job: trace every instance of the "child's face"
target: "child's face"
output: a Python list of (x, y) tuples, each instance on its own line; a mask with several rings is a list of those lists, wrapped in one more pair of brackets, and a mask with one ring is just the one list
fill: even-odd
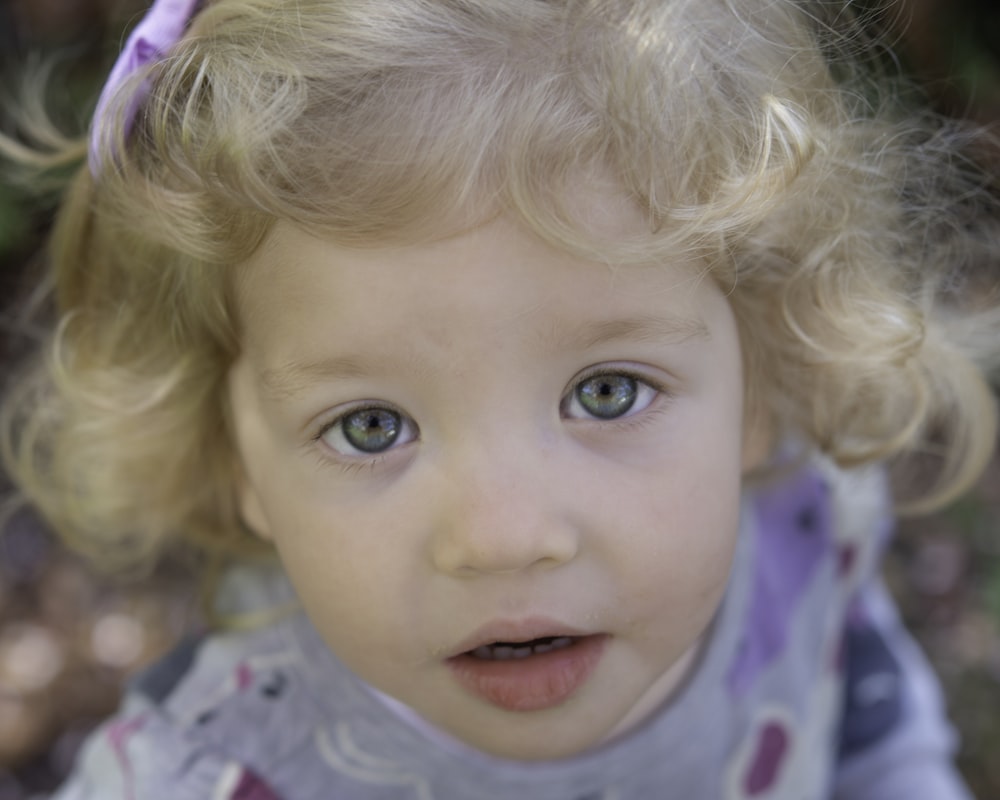
[(274, 543), (309, 615), (334, 653), (373, 686), (395, 697), (447, 732), (489, 753), (520, 759), (558, 758), (578, 752), (636, 724), (667, 697), (682, 676), (724, 593), (737, 534), (744, 438), (740, 348), (731, 307), (716, 285), (685, 261), (615, 270), (552, 249), (503, 218), (456, 237), (427, 245), (355, 251), (282, 225), (247, 269), (240, 296), (246, 349), (230, 375), (236, 437), (246, 476), (239, 500), (247, 524)]

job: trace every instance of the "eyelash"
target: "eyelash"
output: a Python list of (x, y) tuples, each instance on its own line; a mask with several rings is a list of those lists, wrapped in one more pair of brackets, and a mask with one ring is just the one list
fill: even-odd
[(332, 464), (348, 476), (360, 473), (366, 469), (370, 472), (376, 471), (386, 459), (386, 453), (380, 453), (369, 457), (356, 460), (346, 460), (350, 457), (338, 455), (334, 460), (326, 453), (321, 453), (318, 457), (318, 462), (321, 467), (326, 468)]

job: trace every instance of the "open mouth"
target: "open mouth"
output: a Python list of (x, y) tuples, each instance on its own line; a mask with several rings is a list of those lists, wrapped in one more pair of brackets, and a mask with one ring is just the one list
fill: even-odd
[(557, 637), (544, 637), (525, 642), (498, 642), (480, 646), (466, 654), (478, 659), (501, 661), (527, 658), (533, 655), (539, 655), (570, 647), (578, 637), (565, 636)]

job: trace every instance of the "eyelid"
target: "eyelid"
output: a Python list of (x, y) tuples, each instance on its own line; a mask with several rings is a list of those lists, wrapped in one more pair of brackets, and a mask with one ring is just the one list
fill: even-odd
[(665, 391), (662, 380), (649, 375), (653, 368), (645, 368), (627, 363), (620, 364), (614, 362), (606, 364), (599, 364), (586, 368), (576, 375), (570, 382), (570, 388), (594, 377), (609, 375), (624, 376), (647, 384), (654, 388)]
[(568, 397), (575, 387), (586, 381), (596, 377), (606, 375), (623, 376), (644, 384), (660, 393), (667, 395), (672, 394), (666, 380), (651, 375), (652, 368), (646, 369), (629, 364), (601, 364), (586, 368), (575, 376), (570, 382), (563, 397)]

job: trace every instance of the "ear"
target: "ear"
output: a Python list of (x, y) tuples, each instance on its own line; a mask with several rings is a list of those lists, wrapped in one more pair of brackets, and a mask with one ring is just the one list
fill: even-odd
[(769, 416), (764, 413), (762, 409), (754, 403), (755, 407), (746, 409), (745, 415), (742, 448), (742, 471), (745, 475), (763, 466), (770, 458), (774, 444), (774, 427)]
[(236, 510), (243, 524), (261, 539), (271, 541), (272, 533), (259, 494), (246, 468), (246, 453), (262, 434), (258, 418), (259, 413), (253, 402), (253, 394), (250, 388), (251, 374), (249, 366), (244, 358), (240, 358), (231, 366), (227, 379), (228, 402), (227, 419), (230, 447), (229, 454)]
[(269, 524), (257, 491), (246, 475), (241, 463), (235, 467), (236, 481), (235, 485), (237, 510), (241, 520), (246, 527), (263, 540), (270, 541), (272, 537)]

